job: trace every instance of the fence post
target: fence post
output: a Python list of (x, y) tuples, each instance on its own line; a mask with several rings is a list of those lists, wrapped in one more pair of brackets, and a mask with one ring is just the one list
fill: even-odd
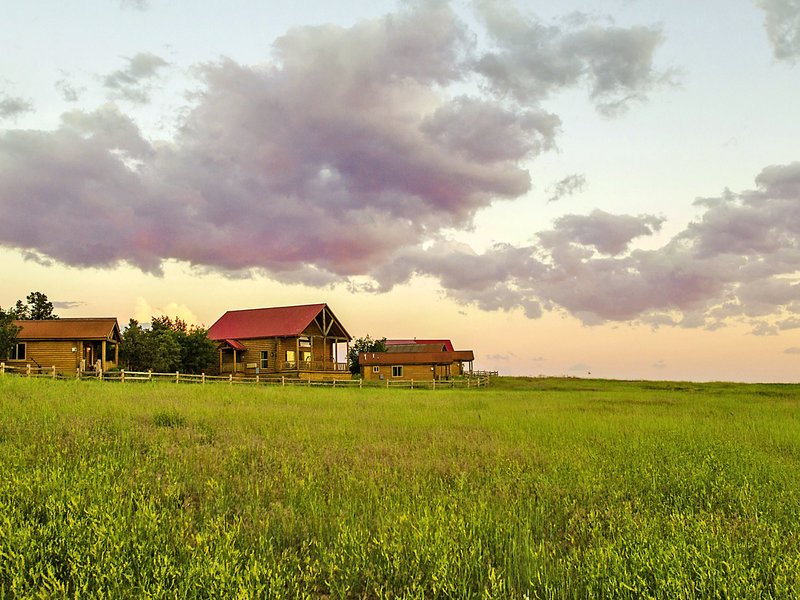
[(148, 381), (151, 381), (152, 379), (152, 369), (148, 369)]
[(389, 386), (389, 379), (387, 376), (386, 383), (386, 387), (388, 390)]
[(410, 381), (410, 389), (412, 389), (413, 391), (414, 383), (413, 377)]
[(334, 389), (336, 386), (336, 380), (334, 376), (332, 386)]
[(361, 389), (362, 388), (363, 378), (360, 378), (359, 381), (359, 389)]
[(260, 381), (260, 377), (258, 373), (256, 376), (256, 385), (258, 385)]
[(229, 385), (232, 385), (233, 379), (233, 373), (229, 374)]
[(124, 383), (125, 381), (125, 371), (123, 368), (121, 371), (121, 383)]
[(55, 365), (52, 365), (52, 379), (55, 379), (56, 377), (56, 369)]
[(467, 379), (467, 388), (470, 388), (471, 386), (471, 380), (469, 376)]
[(29, 377), (30, 377), (31, 373), (31, 367), (30, 363), (27, 363), (26, 368), (26, 376)]
[(432, 389), (435, 390), (436, 388), (436, 381), (434, 376), (434, 379), (432, 381)]
[(202, 373), (201, 376), (201, 383), (204, 384), (205, 384), (205, 373)]
[(5, 364), (4, 362), (0, 362), (0, 375), (4, 375), (5, 373)]
[(312, 386), (311, 385), (311, 378), (309, 375), (308, 380), (308, 387)]
[(77, 367), (76, 372), (76, 378), (80, 380), (81, 378), (81, 371), (80, 367)]
[(285, 377), (283, 376), (281, 376), (281, 383), (282, 387), (285, 387)]
[(98, 378), (101, 382), (103, 379), (103, 372), (102, 367), (98, 372)]

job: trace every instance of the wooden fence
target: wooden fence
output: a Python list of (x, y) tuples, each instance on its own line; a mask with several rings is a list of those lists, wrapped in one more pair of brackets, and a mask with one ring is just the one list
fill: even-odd
[(458, 379), (440, 380), (398, 380), (370, 381), (361, 379), (341, 380), (315, 380), (311, 378), (301, 378), (266, 376), (236, 377), (231, 374), (227, 375), (212, 376), (204, 374), (168, 373), (161, 373), (119, 370), (120, 371), (83, 371), (79, 369), (72, 373), (67, 374), (57, 371), (56, 367), (33, 367), (29, 364), (24, 367), (13, 366), (0, 362), (0, 375), (14, 374), (26, 377), (35, 377), (57, 379), (74, 378), (126, 383), (160, 381), (176, 383), (246, 385), (302, 386), (313, 387), (348, 388), (384, 388), (435, 389), (476, 388), (487, 387), (490, 382), (490, 376), (467, 376)]

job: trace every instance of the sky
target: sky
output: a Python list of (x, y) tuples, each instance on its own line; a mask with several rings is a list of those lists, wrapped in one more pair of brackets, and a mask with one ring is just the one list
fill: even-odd
[(0, 33), (5, 50), (0, 58), (0, 308), (35, 290), (46, 293), (62, 317), (116, 316), (121, 324), (165, 314), (209, 327), (225, 310), (327, 302), (353, 337), (450, 338), (458, 349), (474, 349), (476, 367), (506, 374), (677, 380), (800, 381), (800, 0), (612, 1), (465, 0), (304, 2), (136, 0), (37, 1), (5, 7)]

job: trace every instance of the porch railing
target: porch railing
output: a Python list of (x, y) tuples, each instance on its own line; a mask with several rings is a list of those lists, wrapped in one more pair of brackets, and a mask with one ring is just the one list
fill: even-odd
[(343, 372), (349, 369), (348, 363), (333, 362), (327, 361), (285, 361), (279, 364), (279, 370), (286, 371), (286, 370), (315, 371), (336, 371)]

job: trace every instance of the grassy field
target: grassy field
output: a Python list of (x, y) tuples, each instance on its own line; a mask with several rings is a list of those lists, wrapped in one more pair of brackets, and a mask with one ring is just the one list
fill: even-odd
[(294, 389), (30, 380), (8, 376), (0, 378), (0, 598), (751, 598), (795, 598), (800, 596), (800, 390), (799, 386), (625, 382), (561, 379), (498, 378), (490, 389), (443, 391)]

